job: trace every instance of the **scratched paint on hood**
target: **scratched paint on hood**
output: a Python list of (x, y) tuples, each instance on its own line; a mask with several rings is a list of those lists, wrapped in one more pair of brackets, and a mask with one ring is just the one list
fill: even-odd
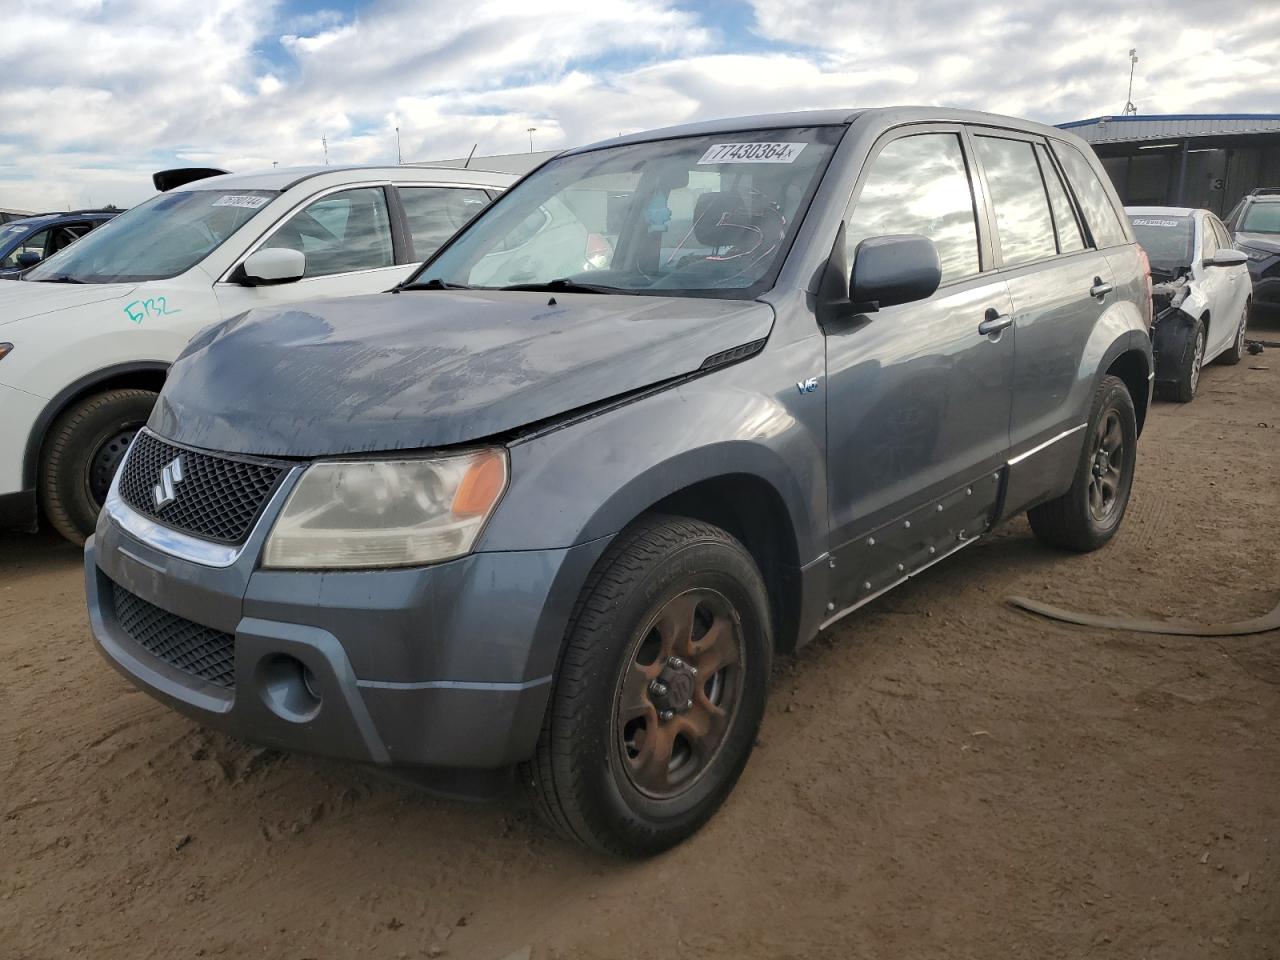
[(252, 311), (201, 332), (173, 365), (149, 426), (161, 435), (199, 448), (251, 454), (301, 457), (455, 445), (491, 436), (696, 371), (708, 356), (766, 337), (773, 323), (773, 309), (764, 303), (696, 298), (558, 294), (554, 305), (546, 293), (479, 291), (430, 291), (317, 301), (272, 310)]

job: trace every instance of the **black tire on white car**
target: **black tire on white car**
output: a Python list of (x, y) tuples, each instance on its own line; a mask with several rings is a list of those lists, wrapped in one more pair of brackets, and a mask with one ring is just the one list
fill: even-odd
[(1219, 356), (1218, 362), (1224, 365), (1236, 365), (1241, 361), (1246, 352), (1246, 333), (1251, 303), (1246, 301), (1235, 337), (1230, 347)]
[(157, 397), (155, 392), (139, 389), (116, 389), (88, 396), (76, 402), (55, 420), (44, 441), (39, 468), (39, 495), (44, 514), (55, 529), (70, 541), (80, 544), (92, 534), (112, 479), (133, 437), (146, 421)]

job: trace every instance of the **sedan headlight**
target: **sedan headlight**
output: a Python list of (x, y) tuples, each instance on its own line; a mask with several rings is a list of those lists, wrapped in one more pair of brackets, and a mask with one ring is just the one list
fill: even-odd
[(1268, 259), (1277, 255), (1276, 253), (1251, 247), (1241, 244), (1237, 244), (1237, 249), (1246, 254), (1250, 260), (1257, 261), (1263, 261)]
[(292, 491), (266, 543), (263, 562), (266, 567), (299, 569), (374, 568), (429, 564), (468, 554), (507, 486), (508, 472), (505, 450), (488, 449), (465, 454), (428, 459), (372, 461), (321, 461), (310, 465)]

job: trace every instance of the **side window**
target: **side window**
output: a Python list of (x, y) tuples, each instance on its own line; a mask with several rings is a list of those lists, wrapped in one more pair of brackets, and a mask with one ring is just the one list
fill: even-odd
[(1212, 226), (1216, 235), (1219, 249), (1230, 249), (1234, 248), (1234, 243), (1223, 224), (1215, 217), (1211, 216), (1207, 218)]
[(1106, 190), (1089, 163), (1073, 146), (1054, 141), (1053, 150), (1061, 163), (1082, 210), (1097, 247), (1102, 248), (1127, 242), (1127, 238)]
[(30, 252), (38, 254), (42, 259), (45, 255), (45, 250), (49, 235), (49, 230), (45, 229), (32, 234), (16, 245), (0, 264), (0, 268), (10, 269), (19, 266), (18, 259), (21, 254)]
[(53, 235), (50, 253), (60, 250), (74, 242), (81, 236), (88, 231), (88, 226), (81, 224), (72, 224), (59, 227)]
[(405, 187), (398, 188), (413, 242), (415, 260), (425, 260), (489, 203), (488, 195), (479, 189), (440, 187)]
[(1066, 253), (1083, 250), (1085, 245), (1065, 188), (1044, 146), (1036, 143), (1035, 151), (1047, 189), (1057, 235), (1059, 252)]
[(944, 283), (980, 272), (976, 223), (972, 189), (959, 136), (953, 133), (910, 135), (892, 141), (874, 158), (846, 225), (846, 252), (851, 264), (858, 245), (864, 239), (891, 234), (918, 234), (928, 237), (937, 245)]
[(304, 278), (394, 266), (389, 218), (384, 191), (379, 187), (365, 187), (330, 194), (315, 201), (289, 219), (263, 244), (263, 248), (287, 248), (302, 251), (306, 257)]
[(975, 137), (985, 172), (995, 216), (1003, 264), (1010, 266), (1054, 256), (1057, 252), (1053, 224), (1047, 195), (1031, 143), (987, 136)]
[(1219, 246), (1219, 240), (1212, 226), (1212, 221), (1206, 217), (1201, 219), (1201, 235), (1202, 235), (1200, 256), (1203, 258), (1210, 258), (1215, 255)]

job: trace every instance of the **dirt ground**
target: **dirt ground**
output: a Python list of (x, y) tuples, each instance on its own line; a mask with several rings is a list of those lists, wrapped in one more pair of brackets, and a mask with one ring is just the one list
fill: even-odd
[[(1231, 367), (1207, 368), (1195, 403), (1156, 405), (1140, 445), (1138, 477), (1124, 531), (1105, 551), (1082, 558), (1040, 548), (1022, 520), (861, 611), (778, 669), (760, 746), (726, 808), (690, 843), (649, 863), (620, 863), (593, 856), (551, 838), (519, 799), (475, 807), (427, 798), (351, 766), (261, 751), (206, 732), (134, 690), (98, 658), (87, 637), (78, 552), (47, 535), (0, 540), (0, 958), (374, 957), (707, 958), (1280, 958), (1280, 635), (1213, 640), (1092, 631), (1038, 620), (1001, 603), (1012, 592), (1088, 611), (1230, 620), (1262, 614), (1280, 599), (1280, 348)], [(1280, 342), (1280, 320), (1254, 334)]]

